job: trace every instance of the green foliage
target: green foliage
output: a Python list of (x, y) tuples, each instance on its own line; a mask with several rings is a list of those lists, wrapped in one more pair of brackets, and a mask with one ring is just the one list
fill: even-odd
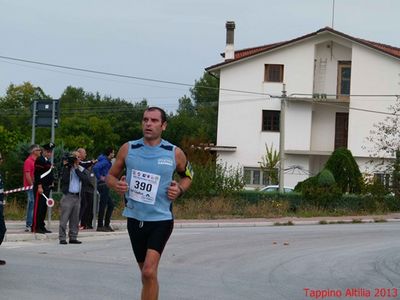
[(398, 198), (400, 201), (400, 150), (396, 150), (396, 158), (393, 165), (393, 169), (392, 178), (393, 178), (392, 189), (395, 194), (396, 198)]
[(206, 72), (205, 72), (200, 79), (195, 81), (194, 87), (190, 90), (192, 99), (193, 99), (195, 105), (194, 105), (198, 121), (198, 125), (202, 130), (201, 134), (204, 136), (209, 138), (210, 142), (216, 143), (217, 124), (218, 106), (219, 83), (219, 79)]
[(318, 209), (327, 209), (333, 206), (335, 201), (340, 198), (342, 193), (340, 189), (337, 185), (334, 178), (332, 173), (327, 169), (323, 169), (320, 173), (315, 176), (309, 178), (304, 181), (297, 184), (294, 190), (301, 192), (304, 198), (306, 205), (312, 206)]
[(270, 147), (269, 148), (267, 144), (265, 144), (266, 150), (266, 154), (261, 158), (261, 162), (259, 162), (260, 167), (262, 171), (266, 174), (268, 184), (277, 184), (278, 182), (278, 173), (277, 166), (279, 162), (279, 152), (274, 149), (272, 143)]
[(129, 140), (136, 139), (141, 136), (141, 121), (143, 112), (147, 107), (147, 102), (144, 100), (138, 103), (134, 104), (118, 98), (102, 97), (98, 94), (88, 93), (81, 88), (76, 88), (68, 86), (60, 98), (61, 112), (61, 116), (60, 127), (56, 135), (56, 144), (63, 141), (68, 149), (75, 149), (82, 146), (86, 148), (89, 157), (97, 157), (105, 148), (110, 146), (117, 147)]
[(327, 169), (323, 169), (319, 174), (317, 178), (318, 185), (322, 187), (328, 187), (334, 185), (336, 181), (332, 173), (332, 172)]
[(10, 131), (6, 129), (2, 126), (0, 124), (0, 146), (1, 144), (0, 152), (6, 155), (13, 149), (15, 148), (15, 147), (22, 138), (22, 136), (19, 132), (15, 131)]
[(372, 195), (375, 197), (383, 197), (388, 194), (389, 194), (389, 191), (379, 180), (375, 179), (370, 183), (366, 183), (363, 187), (363, 191), (362, 189), (363, 194), (367, 194)]
[(29, 120), (31, 116), (31, 111), (30, 106), (33, 100), (44, 99), (50, 98), (38, 87), (34, 87), (30, 82), (24, 82), (23, 84), (18, 86), (11, 84), (8, 88), (4, 97), (0, 97), (0, 126), (2, 126), (9, 131), (17, 133), (22, 136), (29, 135), (31, 127)]
[(338, 185), (343, 193), (347, 192), (354, 193), (360, 193), (362, 188), (362, 182), (363, 184), (362, 175), (357, 164), (350, 150), (343, 148), (339, 148), (334, 151), (326, 163), (325, 168), (329, 169), (332, 173)]
[(196, 81), (194, 87), (190, 90), (191, 94), (191, 97), (184, 96), (179, 99), (179, 106), (176, 114), (169, 117), (167, 130), (164, 134), (164, 138), (177, 145), (181, 145), (184, 140), (189, 138), (201, 140), (206, 143), (215, 143), (216, 141), (218, 102), (218, 79), (205, 72), (203, 77)]
[(235, 193), (234, 195), (237, 200), (244, 202), (243, 205), (250, 203), (252, 204), (260, 202), (270, 201), (281, 202), (288, 202), (288, 211), (295, 211), (302, 206), (303, 200), (303, 194), (296, 192), (286, 193), (274, 192), (270, 192), (266, 193), (255, 190), (242, 190)]
[[(2, 166), (2, 169), (5, 170), (5, 175), (4, 180), (6, 189), (13, 189), (18, 188), (23, 186), (23, 165), (24, 161), (28, 155), (29, 144), (25, 143), (18, 143), (13, 147), (12, 151), (9, 151), (7, 155), (4, 155), (5, 159)], [(26, 199), (25, 193), (16, 193), (11, 195), (19, 202)]]
[(185, 195), (188, 198), (195, 197), (200, 199), (208, 197), (219, 196), (225, 197), (243, 189), (244, 185), (244, 181), (241, 173), (240, 168), (227, 167), (226, 165), (216, 164), (212, 162), (205, 164), (199, 164), (193, 163), (192, 165), (194, 173), (194, 178), (191, 187)]

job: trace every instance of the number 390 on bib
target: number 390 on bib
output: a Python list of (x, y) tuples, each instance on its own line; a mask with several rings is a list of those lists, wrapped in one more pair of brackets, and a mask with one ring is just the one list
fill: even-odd
[(133, 169), (131, 173), (130, 187), (129, 192), (129, 197), (135, 201), (141, 202), (147, 204), (154, 205), (160, 181), (160, 176), (156, 174), (144, 172), (142, 171)]

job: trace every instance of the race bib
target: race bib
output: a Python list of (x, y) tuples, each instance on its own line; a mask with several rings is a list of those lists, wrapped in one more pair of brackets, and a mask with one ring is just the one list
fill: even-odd
[(141, 202), (147, 204), (154, 205), (155, 201), (156, 201), (156, 197), (160, 182), (160, 176), (156, 174), (149, 173), (133, 169), (131, 175), (129, 194), (129, 197), (135, 201)]

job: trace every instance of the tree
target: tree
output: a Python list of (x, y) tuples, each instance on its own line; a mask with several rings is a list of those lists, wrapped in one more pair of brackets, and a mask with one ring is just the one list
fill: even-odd
[(13, 150), (15, 147), (23, 137), (19, 132), (15, 131), (10, 131), (6, 129), (2, 126), (0, 124), (0, 142), (1, 148), (0, 150), (3, 155), (5, 155)]
[(191, 94), (191, 98), (193, 99), (198, 123), (198, 134), (202, 134), (209, 139), (210, 142), (215, 143), (216, 141), (218, 110), (219, 79), (215, 77), (206, 72), (205, 72), (200, 79), (195, 81), (194, 87), (190, 90)]
[(30, 122), (29, 123), (32, 114), (30, 109), (33, 100), (47, 99), (51, 98), (46, 95), (40, 87), (35, 87), (29, 82), (25, 82), (21, 85), (10, 84), (4, 97), (0, 97), (0, 125), (12, 132), (18, 132), (24, 135), (29, 135), (31, 129)]
[[(383, 159), (388, 158), (392, 159), (395, 153), (400, 147), (400, 96), (398, 96), (397, 99), (393, 105), (389, 106), (389, 111), (392, 113), (384, 119), (384, 120), (373, 125), (374, 129), (370, 131), (370, 136), (366, 137), (366, 140), (370, 142), (371, 146), (367, 149), (370, 154), (374, 157), (382, 157)], [(364, 149), (366, 148), (364, 145)]]
[[(379, 163), (373, 162), (371, 159), (371, 163), (375, 163), (374, 168), (378, 168), (388, 173), (393, 172), (393, 184), (396, 191), (396, 195), (399, 195), (400, 165), (399, 161), (400, 147), (400, 96), (397, 96), (395, 103), (388, 108), (392, 115), (387, 116), (384, 120), (373, 125), (374, 129), (370, 131), (370, 135), (365, 139), (370, 142), (371, 146), (367, 149), (371, 156), (381, 158)], [(365, 145), (363, 148), (366, 149)]]
[(347, 192), (354, 193), (360, 193), (361, 191), (363, 182), (362, 175), (356, 162), (350, 150), (344, 148), (340, 148), (335, 150), (329, 158), (325, 166), (325, 168), (332, 172), (337, 184), (341, 189), (343, 193)]
[(21, 85), (10, 84), (6, 91), (6, 95), (2, 101), (2, 106), (6, 107), (10, 109), (20, 108), (29, 108), (33, 100), (47, 99), (51, 98), (45, 94), (41, 88), (33, 86), (30, 82), (25, 82)]
[(73, 149), (79, 147), (85, 147), (89, 155), (96, 156), (109, 146), (118, 146), (129, 140), (135, 139), (141, 137), (141, 121), (143, 112), (148, 106), (146, 100), (133, 104), (120, 98), (102, 97), (97, 93), (96, 94), (85, 92), (82, 88), (78, 88), (69, 86), (65, 90), (60, 98), (61, 108), (61, 117), (60, 126), (55, 139), (64, 142), (67, 149)]

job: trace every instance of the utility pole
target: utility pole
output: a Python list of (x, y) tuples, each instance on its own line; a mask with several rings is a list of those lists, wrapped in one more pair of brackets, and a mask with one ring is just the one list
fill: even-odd
[[(54, 100), (53, 98), (52, 102), (51, 121), (51, 143), (54, 143), (55, 139), (55, 130), (56, 112), (56, 105), (58, 100)], [(50, 206), (48, 209), (48, 222), (50, 226), (51, 220), (51, 215), (52, 209)], [(51, 163), (53, 167), (54, 161), (54, 151), (53, 154), (51, 157)], [(50, 190), (50, 198), (52, 198), (52, 190)]]
[(280, 122), (280, 136), (279, 157), (279, 192), (283, 193), (284, 191), (284, 154), (285, 142), (284, 144), (285, 138), (285, 119), (286, 99), (287, 95), (286, 94), (286, 88), (284, 83), (283, 87), (281, 99)]
[(35, 100), (33, 101), (32, 116), (32, 129), (31, 144), (35, 144), (35, 133), (36, 121), (36, 117), (37, 101)]

